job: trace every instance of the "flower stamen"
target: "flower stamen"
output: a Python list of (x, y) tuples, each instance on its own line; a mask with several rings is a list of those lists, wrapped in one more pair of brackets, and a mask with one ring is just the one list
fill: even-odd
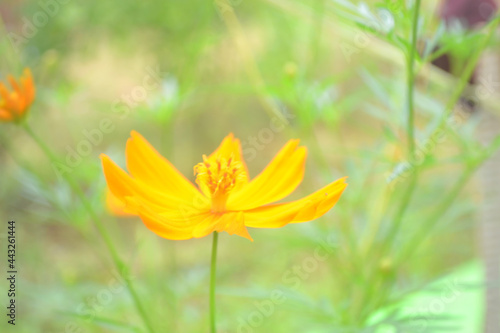
[(217, 156), (209, 158), (205, 155), (203, 155), (203, 162), (197, 164), (194, 168), (194, 173), (196, 176), (196, 182), (203, 192), (211, 196), (212, 202), (212, 212), (224, 212), (227, 199), (229, 194), (235, 187), (241, 179), (244, 179), (245, 172), (241, 162), (234, 160), (232, 156), (228, 159)]

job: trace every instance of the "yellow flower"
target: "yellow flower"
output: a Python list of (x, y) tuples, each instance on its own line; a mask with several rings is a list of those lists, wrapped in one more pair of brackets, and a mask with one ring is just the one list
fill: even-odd
[(210, 156), (203, 156), (203, 161), (194, 167), (198, 188), (187, 179), (166, 159), (159, 154), (139, 133), (132, 131), (126, 147), (127, 168), (130, 175), (117, 166), (108, 156), (101, 154), (103, 169), (109, 189), (125, 206), (125, 212), (140, 216), (146, 227), (160, 236), (168, 239), (179, 240), (204, 237), (215, 231), (238, 235), (252, 240), (246, 228), (278, 228), (290, 223), (306, 222), (322, 216), (335, 205), (347, 185), (344, 178), (339, 179), (314, 193), (299, 200), (287, 203), (275, 203), (292, 193), (303, 179), (307, 151), (305, 147), (299, 147), (299, 140), (290, 140), (259, 175), (250, 180), (247, 168), (242, 156), (241, 142), (230, 133)]
[(31, 72), (29, 69), (25, 69), (22, 77), (17, 82), (10, 74), (8, 77), (12, 90), (10, 91), (4, 84), (0, 82), (0, 121), (9, 122), (19, 122), (27, 113), (34, 100), (35, 94), (35, 88)]

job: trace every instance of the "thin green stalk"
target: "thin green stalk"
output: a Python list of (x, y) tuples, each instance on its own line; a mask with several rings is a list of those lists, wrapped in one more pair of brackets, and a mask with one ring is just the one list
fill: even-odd
[[(67, 173), (62, 173), (62, 175), (66, 181), (67, 181), (71, 188), (82, 202), (83, 206), (88, 212), (91, 217), (94, 221), (99, 232), (100, 232), (114, 262), (117, 263), (117, 268), (121, 269), (125, 266), (121, 261), (113, 244), (109, 236), (105, 230), (100, 219), (96, 215), (93, 209), (90, 204), (86, 198), (84, 193), (73, 179), (69, 177)], [(27, 123), (23, 123), (23, 127), (30, 136), (38, 145), (47, 156), (51, 162), (58, 162), (58, 159), (55, 155), (45, 143), (32, 130)]]
[(443, 128), (448, 118), (452, 113), (456, 105), (463, 93), (467, 87), (470, 79), (471, 78), (478, 63), (481, 55), (486, 48), (490, 42), (500, 22), (500, 17), (498, 17), (489, 24), (489, 30), (485, 37), (482, 40), (475, 52), (467, 63), (465, 68), (462, 73), (457, 83), (457, 87), (445, 107), (444, 114), (441, 120), (436, 128), (429, 137), (430, 139), (436, 135), (436, 132)]
[(427, 56), (423, 61), (425, 63), (431, 63), (433, 62), (450, 51), (451, 47), (449, 46), (445, 47), (442, 47)]
[(215, 300), (216, 278), (216, 270), (217, 254), (218, 236), (218, 232), (214, 230), (213, 234), (212, 253), (211, 260), (210, 283), (209, 299), (210, 311), (210, 333), (216, 333), (216, 305)]
[(443, 215), (447, 212), (449, 208), (461, 192), (477, 168), (480, 164), (476, 166), (468, 166), (464, 171), (454, 186), (443, 200), (437, 207), (434, 212), (423, 224), (415, 236), (411, 237), (405, 248), (405, 250), (401, 251), (400, 256), (397, 260), (398, 265), (401, 261), (415, 253), (426, 238), (431, 234), (429, 231)]
[(463, 71), (460, 79), (457, 85), (457, 88), (446, 106), (445, 115), (448, 116), (453, 110), (457, 102), (460, 98), (463, 92), (467, 86), (470, 78), (473, 74), (483, 51), (487, 47), (490, 42), (492, 37), (496, 30), (496, 28), (500, 22), (500, 17), (498, 17), (491, 22), (489, 30), (487, 34), (483, 39)]
[[(421, 4), (421, 0), (416, 0), (413, 14), (411, 47), (406, 58), (407, 82), (407, 89), (406, 108), (408, 120), (407, 121), (407, 138), (408, 152), (407, 156), (410, 161), (414, 161), (415, 151), (416, 146), (415, 141), (414, 129), (415, 107), (414, 99), (415, 87), (415, 61), (417, 53), (417, 46), (418, 24)], [(417, 183), (418, 175), (415, 169), (411, 176), (411, 181), (408, 187), (406, 188), (392, 222), (390, 231), (380, 250), (372, 253), (376, 256), (383, 255), (387, 248), (392, 245), (394, 239), (399, 230), (404, 216), (410, 204)], [(360, 310), (362, 304), (366, 304), (377, 285), (375, 282), (367, 283), (360, 297)]]
[(315, 23), (311, 25), (310, 35), (309, 60), (308, 58), (309, 63), (308, 70), (313, 70), (318, 63), (318, 59), (319, 51), (323, 29), (323, 23), (325, 15), (325, 8), (326, 0), (313, 0), (314, 3), (311, 7), (312, 15), (312, 21)]
[(368, 225), (364, 233), (361, 237), (360, 245), (361, 247), (361, 252), (365, 258), (372, 253), (372, 247), (376, 240), (381, 225), (384, 220), (384, 215), (387, 210), (389, 204), (390, 190), (389, 186), (382, 189), (381, 196), (378, 192), (376, 195), (382, 198), (381, 202), (374, 206), (374, 211), (371, 217), (368, 221)]
[[(433, 137), (436, 131), (442, 127), (450, 113), (452, 112), (456, 104), (462, 95), (476, 67), (483, 50), (487, 47), (497, 27), (500, 22), (500, 18), (498, 18), (492, 22), (489, 31), (467, 65), (458, 81), (457, 86), (445, 109), (444, 116), (441, 121), (441, 123), (431, 135), (430, 137)], [(404, 210), (399, 209), (397, 215), (395, 231), (391, 231), (391, 235), (396, 233), (403, 216)], [(451, 193), (438, 207), (442, 207), (451, 204), (449, 197), (453, 196), (455, 194)], [(407, 200), (406, 198), (410, 196), (415, 186), (410, 185), (410, 186), (403, 200), (403, 204)], [(434, 223), (434, 218), (433, 216), (427, 224)], [(464, 176), (470, 177), (469, 171), (464, 174)], [(415, 237), (413, 242), (418, 241), (418, 237)], [(413, 173), (417, 174), (417, 168)], [(457, 186), (461, 186), (459, 182)]]
[[(411, 177), (410, 185), (406, 188), (397, 211), (393, 220), (388, 234), (379, 249), (373, 249), (370, 253), (373, 257), (372, 261), (369, 265), (376, 265), (373, 267), (379, 267), (379, 262), (378, 256), (384, 257), (387, 250), (389, 248), (393, 245), (397, 234), (401, 226), (404, 217), (416, 187), (418, 176), (417, 170), (415, 170)], [(365, 284), (365, 293), (362, 302), (366, 305), (365, 309), (368, 308), (367, 304), (371, 301), (373, 301), (370, 296), (376, 294), (376, 290), (381, 288), (378, 284), (383, 284), (386, 277), (384, 276), (376, 275), (369, 278), (372, 279)], [(373, 241), (369, 246), (376, 245)], [(368, 270), (373, 272), (373, 269)]]
[[(107, 248), (118, 272), (124, 280), (127, 288), (135, 304), (137, 310), (142, 318), (149, 333), (153, 333), (154, 331), (151, 324), (141, 303), (138, 295), (133, 287), (124, 262), (121, 260), (113, 244), (113, 243), (102, 222), (93, 209), (90, 203), (83, 192), (78, 185), (67, 173), (62, 173), (64, 178), (78, 197), (87, 211), (93, 221)], [(26, 122), (21, 125), (27, 133), (37, 144), (46, 155), (52, 163), (58, 162), (58, 158), (56, 156), (44, 142), (43, 140), (36, 135)]]
[(416, 0), (415, 4), (413, 20), (412, 31), (412, 42), (407, 65), (407, 101), (408, 123), (407, 134), (409, 157), (413, 158), (415, 149), (414, 128), (414, 101), (415, 79), (415, 60), (417, 52), (416, 48), (417, 46), (418, 24), (421, 4), (421, 0)]
[[(44, 181), (43, 177), (34, 170), (24, 159), (19, 156), (11, 145), (10, 146), (9, 140), (4, 137), (2, 133), (0, 133), (0, 147), (3, 145), (5, 149), (14, 162), (19, 167), (32, 175), (40, 184), (44, 186), (42, 190), (49, 190), (49, 186)], [(88, 241), (93, 241), (93, 236), (91, 235), (79, 226), (78, 225), (78, 230), (82, 236)], [(52, 200), (51, 204), (61, 211), (65, 211), (63, 205), (57, 200)]]
[(270, 99), (268, 94), (266, 91), (266, 84), (263, 78), (250, 48), (248, 47), (249, 43), (247, 43), (244, 31), (231, 3), (229, 0), (216, 0), (214, 3), (235, 44), (238, 49), (247, 73), (249, 80), (257, 94), (258, 99), (266, 111), (269, 115), (271, 119), (277, 118), (281, 124), (289, 126), (289, 120), (285, 117), (276, 104)]
[(395, 237), (401, 226), (404, 216), (409, 205), (416, 187), (418, 179), (418, 172), (416, 167), (412, 174), (410, 183), (405, 190), (402, 197), (401, 202), (396, 212), (386, 239), (387, 239), (387, 245), (392, 244)]
[[(412, 35), (410, 52), (407, 58), (407, 93), (406, 106), (408, 118), (407, 125), (407, 133), (408, 157), (410, 161), (414, 161), (415, 151), (414, 123), (415, 113), (415, 105), (414, 101), (415, 87), (415, 60), (417, 53), (416, 47), (417, 47), (418, 26), (421, 3), (421, 0), (416, 0), (415, 5), (412, 26)], [(404, 193), (397, 211), (392, 223), (391, 228), (387, 237), (387, 245), (392, 243), (393, 240), (400, 227), (401, 222), (410, 203), (418, 180), (418, 174), (416, 170), (411, 174), (411, 181)]]
[[(451, 112), (462, 95), (476, 67), (483, 50), (487, 47), (500, 21), (499, 17), (491, 23), (489, 31), (467, 65), (458, 81), (457, 86), (445, 109), (445, 111), (440, 124), (430, 136), (431, 138), (435, 135), (436, 131), (442, 127)], [(418, 170), (416, 167), (412, 178), (412, 182), (403, 196), (402, 202), (396, 214), (393, 227), (389, 234), (389, 239), (393, 239), (399, 228), (407, 207), (411, 199), (418, 177)], [(410, 113), (412, 111), (414, 102), (413, 101), (415, 74), (413, 68), (408, 73), (408, 84), (411, 88), (412, 92), (408, 91), (408, 95), (407, 106), (409, 113), (409, 126), (408, 130), (413, 131), (413, 117)], [(415, 143), (413, 139), (409, 144), (410, 160), (414, 158)], [(413, 37), (417, 36), (416, 35), (415, 17), (418, 21), (418, 7), (415, 11), (413, 26)], [(415, 37), (412, 41), (412, 50), (410, 59), (415, 56), (415, 50), (414, 48), (416, 41)], [(413, 60), (407, 67), (414, 66)], [(417, 0), (416, 5), (420, 6), (420, 0)], [(414, 135), (409, 133), (408, 139)]]

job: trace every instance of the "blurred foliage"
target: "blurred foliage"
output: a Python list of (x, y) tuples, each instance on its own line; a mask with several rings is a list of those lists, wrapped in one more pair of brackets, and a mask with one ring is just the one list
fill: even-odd
[[(280, 0), (208, 2), (196, 1), (25, 1), (0, 4), (2, 19), (0, 53), (0, 77), (19, 72), (25, 66), (32, 66), (37, 84), (37, 98), (29, 121), (37, 132), (64, 160), (75, 159), (69, 172), (102, 218), (127, 266), (157, 332), (197, 332), (206, 331), (210, 239), (176, 242), (162, 239), (147, 230), (136, 218), (112, 218), (103, 207), (105, 185), (98, 157), (103, 151), (124, 165), (124, 145), (131, 129), (139, 131), (192, 181), (192, 167), (230, 131), (242, 140), (245, 149), (272, 121), (265, 109), (272, 107), (284, 113), (291, 124), (273, 132), (272, 140), (256, 150), (258, 157), (248, 163), (253, 177), (288, 139), (298, 137), (310, 150), (305, 179), (297, 195), (306, 194), (343, 175), (349, 176), (349, 186), (336, 208), (318, 221), (272, 230), (251, 230), (255, 243), (223, 234), (220, 243), (218, 308), (220, 332), (416, 332), (458, 331), (465, 318), (448, 314), (446, 308), (435, 317), (400, 310), (410, 297), (463, 264), (476, 259), (474, 232), (477, 209), (481, 201), (476, 185), (465, 186), (477, 167), (497, 150), (500, 140), (485, 148), (477, 139), (478, 115), (453, 124), (444, 112), (458, 80), (451, 87), (429, 74), (428, 63), (445, 52), (453, 54), (460, 68), (483, 42), (485, 28), (475, 32), (446, 28), (434, 15), (437, 4), (424, 0), (418, 30), (420, 43), (417, 58), (416, 139), (421, 149), (441, 127), (446, 138), (425, 151), (420, 163), (409, 163), (406, 148), (406, 61), (411, 51), (412, 7), (404, 0), (365, 1)], [(18, 332), (145, 332), (141, 320), (85, 210), (72, 190), (38, 148), (18, 127), (2, 125), (0, 133), (0, 180), (1, 216), (17, 220), (20, 270)], [(12, 48), (12, 33), (22, 37), (26, 24), (45, 11), (40, 3), (50, 3), (49, 18), (30, 38)], [(225, 25), (223, 4), (232, 5), (244, 32), (245, 43), (251, 54), (242, 54), (231, 26)], [(110, 119), (114, 130), (101, 136), (85, 156), (75, 157), (75, 151), (91, 131), (99, 130), (102, 119)], [(138, 99), (132, 96), (154, 72), (159, 84)], [(405, 193), (416, 171), (419, 178), (412, 199), (399, 215)], [(254, 65), (265, 84), (262, 88), (247, 74)], [(286, 301), (266, 308), (278, 290)], [(314, 251), (326, 252), (326, 260), (318, 260)], [(414, 324), (426, 320), (426, 329)]]

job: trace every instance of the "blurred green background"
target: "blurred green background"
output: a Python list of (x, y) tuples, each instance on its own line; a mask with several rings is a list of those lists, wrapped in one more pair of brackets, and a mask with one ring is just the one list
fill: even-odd
[[(288, 139), (299, 138), (309, 149), (305, 180), (290, 199), (299, 198), (345, 175), (350, 185), (335, 208), (317, 221), (270, 230), (250, 229), (254, 242), (221, 234), (218, 271), (218, 310), (219, 332), (429, 332), (448, 331), (479, 332), (483, 289), (476, 232), (482, 199), (480, 184), (472, 174), (496, 147), (484, 148), (478, 143), (477, 130), (481, 120), (475, 115), (455, 126), (444, 126), (444, 139), (423, 155), (411, 201), (403, 203), (414, 172), (401, 172), (406, 156), (407, 59), (410, 53), (413, 8), (404, 1), (335, 1), (313, 0), (149, 1), (1, 0), (0, 76), (19, 75), (24, 67), (32, 68), (38, 93), (28, 121), (33, 129), (63, 161), (73, 161), (67, 172), (75, 180), (102, 219), (129, 273), (156, 332), (207, 332), (210, 237), (185, 241), (167, 241), (148, 231), (138, 218), (111, 217), (104, 206), (105, 184), (98, 155), (104, 152), (124, 167), (124, 146), (131, 130), (137, 130), (193, 182), (193, 167), (231, 131), (242, 140), (251, 176), (256, 176)], [(0, 217), (17, 221), (18, 325), (10, 328), (2, 314), (1, 332), (147, 332), (88, 214), (75, 193), (35, 143), (16, 125), (0, 124)], [(429, 65), (436, 50), (452, 51), (460, 61), (468, 61), (484, 38), (483, 32), (446, 31), (437, 17), (437, 3), (423, 0), (420, 19), (415, 100), (417, 142), (425, 142), (439, 126), (452, 94), (461, 82)], [(429, 291), (431, 299), (413, 308), (411, 298)], [(487, 86), (484, 100), (493, 111), (499, 108)], [(268, 305), (277, 289), (284, 295), (283, 303)], [(430, 282), (442, 279), (455, 285), (430, 288)], [(326, 260), (318, 260), (314, 255), (318, 248), (328, 250)], [(288, 120), (287, 126), (272, 126), (281, 113)], [(461, 274), (473, 282), (461, 285), (451, 274)], [(2, 300), (6, 300), (6, 279), (1, 279)], [(102, 120), (112, 125), (106, 133), (100, 129)], [(493, 53), (498, 46), (495, 40), (487, 45)], [(7, 258), (2, 252), (2, 268)]]

